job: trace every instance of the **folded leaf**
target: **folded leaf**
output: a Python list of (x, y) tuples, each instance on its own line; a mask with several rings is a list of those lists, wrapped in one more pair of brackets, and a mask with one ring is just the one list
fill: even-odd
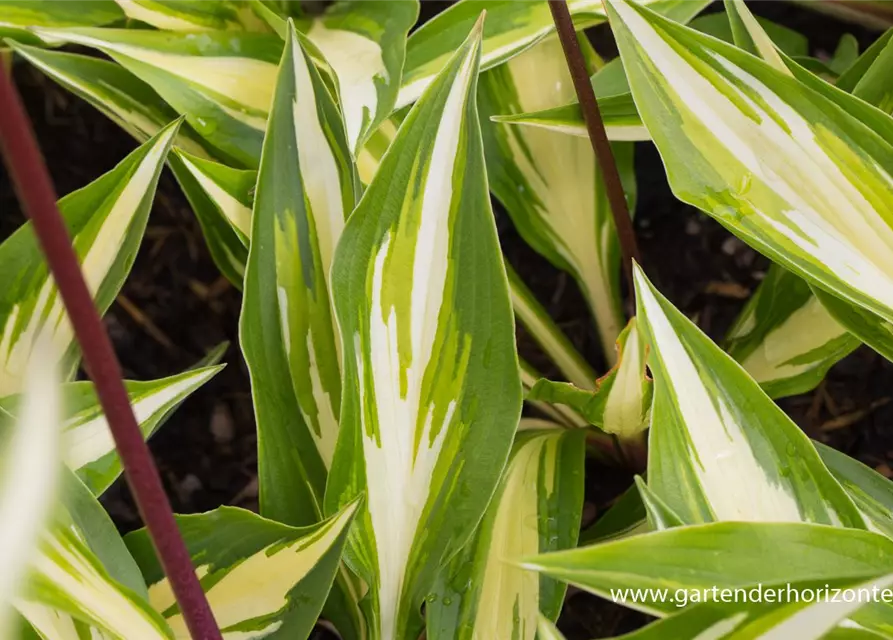
[(258, 18), (247, 3), (233, 0), (115, 0), (128, 17), (151, 25), (161, 30), (176, 31), (226, 30), (267, 31), (266, 24)]
[(519, 434), (502, 481), (474, 537), (445, 569), (426, 604), (427, 637), (432, 639), (513, 638), (520, 640), (535, 640), (540, 610), (549, 620), (557, 618), (565, 594), (565, 585), (526, 571), (515, 563), (530, 555), (575, 547), (579, 530), (583, 495), (585, 432), (581, 430), (563, 431), (525, 431)]
[(860, 345), (860, 341), (846, 330), (825, 308), (813, 294), (808, 284), (792, 273), (777, 265), (772, 265), (766, 276), (729, 331), (726, 340), (726, 348), (729, 355), (736, 359), (769, 396), (775, 398), (804, 393), (813, 389), (823, 380), (829, 368)]
[[(111, 305), (129, 271), (142, 238), (159, 174), (178, 125), (174, 122), (132, 153), (113, 170), (85, 187), (61, 199), (58, 205), (69, 231), (89, 289), (101, 314)], [(62, 374), (71, 377), (77, 364), (73, 332), (55, 285), (50, 277), (30, 223), (19, 229), (0, 246), (0, 385), (0, 397), (21, 392), (24, 373), (36, 340), (42, 335), (50, 341), (54, 353), (64, 354)]]
[(196, 36), (192, 33), (113, 29), (40, 29), (34, 29), (41, 37), (55, 41), (83, 45), (101, 50), (150, 86), (177, 112), (185, 115), (188, 122), (223, 158), (241, 166), (257, 168), (267, 116), (272, 98), (278, 60), (282, 51), (282, 42), (276, 35), (212, 31)]
[[(554, 24), (546, 0), (519, 2), (512, 0), (463, 0), (443, 11), (413, 32), (408, 41), (402, 86), (395, 107), (401, 108), (415, 101), (443, 67), (469, 31), (482, 11), (487, 11), (488, 17), (482, 42), (481, 70), (487, 70), (505, 62), (554, 32)], [(569, 0), (568, 7), (577, 29), (584, 29), (605, 21), (604, 7), (599, 0)], [(686, 22), (709, 3), (704, 0), (647, 0), (658, 10)]]
[(60, 462), (59, 439), (58, 435), (61, 421), (61, 400), (54, 360), (48, 352), (41, 351), (31, 360), (20, 417), (0, 441), (0, 523), (0, 566), (4, 567), (0, 575), (0, 637), (8, 637), (12, 630), (10, 605), (25, 582), (29, 563), (38, 553), (35, 542), (51, 516), (56, 497)]
[[(608, 0), (609, 12), (639, 112), (666, 164), (670, 183), (677, 197), (706, 211), (759, 251), (822, 288), (886, 318), (893, 318), (893, 265), (889, 259), (893, 233), (885, 217), (893, 202), (889, 186), (893, 178), (893, 145), (869, 125), (891, 119), (877, 111), (863, 118), (867, 106), (814, 77), (806, 83), (804, 71), (791, 68), (797, 80), (759, 59), (624, 0)], [(849, 113), (836, 105), (855, 105)]]
[[(267, 638), (297, 639), (309, 637), (338, 569), (341, 553), (357, 508), (357, 504), (351, 504), (330, 519), (311, 527), (294, 528), (237, 508), (221, 507), (205, 514), (177, 516), (178, 525), (224, 639)], [(140, 567), (149, 586), (149, 601), (173, 629), (173, 638), (190, 638), (170, 585), (156, 557), (148, 534), (142, 529), (127, 536), (125, 540)]]
[(529, 394), (538, 381), (543, 378), (539, 372), (523, 359), (519, 359), (520, 367), (519, 371), (523, 390), (525, 394), (525, 401), (556, 422), (567, 427), (575, 427), (586, 426), (588, 422), (582, 416), (565, 404), (556, 404), (532, 399)]
[(475, 97), (482, 29), (480, 22), (405, 119), (380, 168), (346, 226), (333, 263), (334, 299), (344, 348), (344, 381), (339, 441), (325, 496), (329, 510), (364, 493), (367, 498), (350, 543), (349, 561), (369, 586), (368, 600), (376, 620), (371, 638), (412, 637), (422, 626), (418, 610), (433, 581), (435, 571), (468, 541), (494, 490), (510, 449), (522, 402), (508, 288), (488, 197)]
[[(502, 66), (484, 73), (481, 78), (480, 96), (489, 183), (492, 191), (503, 204), (524, 239), (555, 266), (567, 271), (575, 278), (593, 313), (606, 359), (613, 362), (615, 342), (624, 322), (620, 296), (620, 249), (604, 183), (589, 141), (552, 132), (489, 123), (489, 115), (527, 112), (564, 105), (576, 96), (560, 42), (557, 37), (548, 37)], [(615, 154), (631, 209), (635, 208), (635, 182), (632, 147), (628, 145), (615, 148)], [(584, 44), (584, 51), (594, 58), (592, 48)], [(542, 78), (551, 78), (545, 87)]]
[(652, 347), (649, 362), (655, 381), (649, 448), (648, 481), (653, 492), (687, 524), (724, 520), (809, 522), (864, 528), (864, 523), (854, 504), (821, 461), (808, 437), (759, 387), (733, 359), (726, 354), (654, 289), (637, 266), (635, 270), (637, 313), (645, 341)]
[(684, 524), (677, 514), (669, 507), (664, 503), (662, 499), (650, 489), (638, 474), (635, 478), (635, 485), (639, 492), (642, 503), (646, 512), (648, 525), (651, 530), (662, 530), (683, 525)]

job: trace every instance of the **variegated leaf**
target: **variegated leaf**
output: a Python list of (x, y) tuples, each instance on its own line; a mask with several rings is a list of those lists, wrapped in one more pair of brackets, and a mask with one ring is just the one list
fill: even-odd
[(617, 363), (606, 375), (597, 380), (594, 390), (583, 390), (571, 384), (541, 379), (535, 383), (528, 394), (527, 399), (565, 405), (582, 415), (589, 423), (598, 427), (604, 432), (614, 434), (623, 439), (633, 438), (649, 427), (653, 384), (646, 370), (646, 350), (641, 342), (635, 318), (632, 318), (618, 338), (616, 343)]
[(265, 22), (256, 15), (249, 4), (243, 1), (231, 0), (115, 0), (127, 17), (166, 31), (243, 30), (264, 32), (268, 29)]
[[(593, 313), (607, 360), (614, 360), (614, 344), (624, 324), (620, 295), (620, 251), (606, 190), (589, 141), (548, 131), (488, 123), (489, 115), (526, 112), (564, 105), (576, 96), (560, 42), (555, 36), (545, 39), (505, 64), (483, 74), (480, 82), (481, 116), (484, 121), (485, 147), (490, 188), (504, 206), (524, 239), (553, 264), (574, 276)], [(631, 210), (635, 208), (635, 183), (631, 145), (615, 146), (615, 154)], [(584, 49), (593, 59), (594, 51), (584, 43)], [(551, 78), (547, 88), (543, 86), (542, 78)]]
[(876, 471), (856, 460), (826, 445), (816, 442), (815, 445), (825, 464), (848, 493), (861, 512), (869, 529), (893, 538), (893, 482)]
[[(116, 296), (128, 273), (141, 241), (159, 175), (178, 125), (174, 122), (132, 153), (113, 170), (87, 186), (61, 199), (58, 204), (73, 240), (74, 248), (80, 260), (88, 287), (100, 312), (104, 313)], [(73, 332), (55, 285), (50, 276), (29, 222), (0, 245), (0, 381), (0, 397), (21, 392), (24, 373), (36, 340), (43, 336), (50, 342), (54, 353), (65, 354), (62, 371), (65, 376), (73, 375), (77, 362)]]
[(36, 540), (50, 518), (56, 495), (60, 463), (59, 435), (61, 419), (61, 404), (58, 377), (53, 356), (45, 351), (38, 351), (30, 362), (21, 414), (0, 440), (0, 562), (0, 637), (10, 637), (12, 630), (10, 607), (26, 580), (29, 564), (38, 554)]
[(639, 111), (666, 164), (670, 183), (677, 197), (706, 211), (751, 245), (807, 280), (887, 319), (893, 318), (893, 264), (889, 259), (893, 236), (885, 213), (893, 204), (893, 145), (889, 136), (893, 119), (812, 76), (791, 62), (788, 66), (795, 78), (740, 50), (668, 20), (626, 0), (608, 0), (609, 13)]
[[(10, 41), (10, 45), (15, 52), (59, 84), (97, 108), (141, 143), (152, 137), (177, 117), (177, 113), (148, 85), (126, 69), (116, 63), (94, 57), (26, 46)], [(209, 157), (200, 139), (187, 124), (178, 129), (174, 144), (198, 156)]]
[(765, 278), (738, 317), (727, 336), (726, 348), (729, 355), (736, 359), (769, 396), (774, 398), (804, 393), (816, 387), (825, 376), (830, 367), (858, 347), (860, 342), (831, 315), (814, 295), (806, 282), (778, 265), (772, 265)]
[(33, 26), (56, 27), (99, 26), (117, 22), (123, 20), (125, 16), (113, 0), (92, 0), (87, 3), (74, 3), (69, 0), (0, 0), (0, 40), (7, 37), (34, 44), (40, 44), (41, 40), (28, 30)]
[(655, 379), (648, 466), (648, 486), (687, 524), (724, 520), (809, 522), (860, 528), (866, 527), (855, 505), (826, 468), (806, 435), (760, 388), (745, 371), (654, 289), (637, 266), (635, 276), (638, 316), (644, 339), (651, 349), (649, 364)]
[(529, 332), (534, 339), (550, 357), (567, 378), (579, 387), (586, 389), (594, 388), (596, 374), (574, 347), (566, 336), (508, 263), (504, 263), (509, 281), (512, 305), (517, 319)]
[(184, 114), (192, 128), (210, 144), (222, 158), (240, 166), (257, 168), (268, 112), (272, 98), (278, 61), (282, 51), (282, 42), (276, 35), (214, 31), (197, 34), (129, 29), (54, 29), (36, 28), (35, 33), (52, 41), (84, 45), (101, 50), (149, 85), (179, 113)]
[(535, 640), (540, 610), (551, 620), (557, 619), (565, 593), (564, 584), (524, 570), (516, 563), (531, 555), (575, 547), (580, 526), (583, 492), (585, 434), (584, 430), (524, 431), (518, 434), (506, 471), (475, 536), (444, 570), (426, 603), (427, 637), (433, 640), (470, 640), (474, 638), (511, 638), (519, 640)]
[(242, 288), (248, 255), (248, 240), (251, 230), (251, 213), (257, 176), (256, 171), (235, 169), (185, 152), (175, 148), (169, 160), (174, 173), (198, 219), (213, 259), (224, 275), (238, 288)]
[(357, 170), (362, 183), (368, 185), (372, 180), (379, 167), (381, 159), (396, 136), (399, 122), (395, 122), (395, 117), (382, 122), (375, 131), (370, 134), (363, 147), (357, 155), (356, 160)]
[[(728, 602), (719, 601), (696, 605), (668, 618), (656, 622), (635, 632), (622, 636), (622, 640), (708, 640), (817, 640), (832, 638), (855, 640), (878, 640), (883, 637), (845, 619), (867, 605), (872, 594), (879, 594), (893, 583), (893, 573), (866, 582), (851, 579), (787, 584), (767, 587), (766, 591), (774, 594), (764, 602), (753, 602), (747, 599), (747, 590), (743, 590), (743, 602), (730, 590)], [(830, 635), (841, 622), (847, 625), (840, 630), (841, 635)], [(776, 600), (775, 595), (797, 594)], [(811, 601), (805, 601), (808, 592)], [(799, 601), (802, 593), (804, 601)]]
[(325, 498), (330, 509), (364, 493), (367, 499), (352, 536), (349, 560), (369, 586), (368, 600), (375, 619), (371, 638), (410, 638), (423, 626), (418, 611), (439, 567), (469, 539), (494, 490), (510, 449), (522, 403), (508, 289), (489, 203), (475, 98), (482, 28), (480, 22), (405, 119), (390, 150), (345, 228), (333, 265), (335, 304), (344, 347), (344, 380), (340, 436)]
[(258, 422), (261, 507), (264, 514), (290, 524), (310, 524), (319, 517), (327, 467), (331, 465), (338, 429), (341, 389), (339, 347), (329, 296), (329, 270), (336, 245), (355, 202), (355, 179), (340, 115), (296, 33), (291, 28), (283, 58), (259, 175), (255, 202), (240, 335), (251, 375)]
[[(177, 522), (211, 607), (225, 640), (243, 640), (249, 638), (292, 639), (308, 637), (314, 626), (338, 568), (343, 547), (357, 508), (355, 502), (324, 522), (305, 528), (291, 527), (237, 508), (221, 507), (205, 514), (177, 516)], [(173, 630), (173, 637), (188, 640), (190, 636), (168, 581), (155, 555), (150, 538), (144, 529), (126, 536), (126, 542), (140, 567), (149, 586), (149, 602), (164, 618)]]
[[(464, 38), (482, 11), (487, 11), (488, 17), (483, 38), (481, 61), (481, 70), (489, 69), (503, 63), (534, 45), (554, 31), (554, 24), (546, 0), (519, 2), (513, 0), (462, 0), (440, 13), (413, 33), (408, 40), (403, 81), (397, 101), (397, 108), (407, 106), (416, 100), (439, 72)], [(605, 22), (604, 10), (600, 0), (569, 0), (568, 7), (576, 27), (581, 29)], [(678, 19), (688, 20), (708, 3), (703, 0), (648, 0), (655, 8)]]
[(538, 619), (537, 632), (539, 640), (565, 640), (564, 637), (552, 621), (544, 615), (540, 614)]
[[(678, 527), (566, 551), (556, 552), (529, 559), (524, 566), (569, 583), (606, 598), (613, 596), (619, 604), (661, 617), (679, 613), (681, 606), (672, 596), (677, 589), (711, 592), (714, 587), (731, 589), (802, 582), (859, 581), (875, 579), (890, 573), (893, 568), (893, 541), (872, 532), (801, 523), (722, 522), (703, 525)], [(873, 603), (853, 619), (879, 631), (890, 623), (877, 624), (878, 617), (889, 620), (890, 604)], [(629, 594), (636, 589), (642, 590), (638, 602), (633, 602)], [(667, 588), (663, 598), (657, 593)]]

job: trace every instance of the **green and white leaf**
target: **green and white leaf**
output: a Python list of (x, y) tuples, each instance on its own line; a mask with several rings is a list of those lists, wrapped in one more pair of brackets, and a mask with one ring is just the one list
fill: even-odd
[(515, 638), (519, 640), (535, 640), (540, 610), (552, 621), (559, 615), (566, 588), (561, 583), (525, 570), (516, 563), (534, 554), (576, 547), (582, 509), (585, 441), (584, 430), (519, 432), (501, 483), (474, 537), (443, 571), (426, 604), (427, 637), (433, 640), (470, 640), (474, 638)]
[(276, 35), (217, 31), (203, 32), (199, 34), (131, 29), (39, 29), (34, 30), (44, 39), (96, 48), (105, 53), (150, 86), (177, 112), (185, 115), (191, 127), (213, 147), (220, 158), (238, 166), (256, 168), (259, 160), (267, 116), (272, 99), (278, 61), (282, 51), (282, 42)]
[(769, 396), (775, 398), (803, 393), (812, 390), (823, 380), (829, 368), (860, 345), (860, 341), (846, 330), (825, 308), (803, 280), (780, 266), (772, 264), (765, 278), (744, 308), (727, 335), (726, 348), (729, 355), (736, 359)]
[(372, 180), (380, 165), (381, 159), (390, 146), (396, 136), (399, 124), (394, 117), (382, 122), (375, 131), (370, 134), (362, 148), (356, 156), (356, 165), (359, 176), (364, 185), (368, 185)]
[(143, 22), (161, 30), (172, 31), (230, 30), (237, 31), (243, 30), (264, 32), (268, 30), (266, 23), (257, 16), (248, 3), (231, 0), (115, 0), (129, 18)]
[(31, 44), (41, 44), (41, 40), (29, 30), (34, 26), (51, 27), (101, 26), (123, 20), (125, 16), (113, 0), (92, 0), (87, 3), (74, 3), (69, 0), (0, 0), (0, 39), (8, 37)]
[[(620, 250), (605, 187), (589, 141), (548, 131), (488, 123), (490, 115), (528, 112), (564, 105), (576, 96), (560, 42), (555, 36), (546, 38), (507, 63), (483, 74), (480, 81), (480, 97), (490, 189), (503, 204), (524, 239), (555, 266), (569, 272), (576, 280), (593, 313), (607, 360), (614, 360), (613, 346), (624, 325), (620, 296)], [(631, 210), (636, 206), (632, 146), (615, 147), (615, 154)], [(591, 62), (596, 53), (584, 43), (584, 50)], [(551, 78), (547, 88), (543, 85), (542, 78)]]
[[(414, 102), (432, 81), (465, 37), (483, 10), (488, 16), (482, 43), (481, 70), (487, 70), (505, 62), (531, 47), (554, 31), (554, 24), (546, 0), (519, 2), (513, 0), (462, 0), (442, 12), (413, 32), (408, 41), (403, 80), (396, 107), (401, 108)], [(600, 0), (569, 0), (568, 7), (577, 30), (605, 22), (605, 13)], [(680, 20), (689, 20), (708, 3), (703, 0), (646, 0), (657, 9)]]
[(242, 288), (248, 256), (248, 240), (251, 229), (251, 214), (257, 177), (257, 171), (236, 169), (188, 153), (175, 148), (168, 161), (200, 224), (211, 255), (221, 272), (238, 288)]
[[(306, 638), (312, 631), (338, 568), (343, 547), (357, 508), (357, 504), (351, 504), (330, 519), (306, 528), (291, 527), (238, 508), (221, 507), (205, 514), (177, 516), (177, 522), (208, 600), (225, 640), (243, 640), (249, 638)], [(170, 586), (155, 555), (150, 538), (144, 529), (128, 535), (125, 540), (141, 569), (149, 587), (149, 601), (173, 629), (173, 638), (191, 638)]]
[(627, 0), (610, 0), (607, 5), (638, 109), (667, 166), (671, 187), (679, 198), (706, 211), (755, 248), (812, 283), (890, 320), (893, 316), (893, 264), (889, 259), (893, 233), (885, 217), (892, 204), (893, 145), (888, 134), (893, 124), (888, 116), (837, 90), (786, 60), (796, 79), (745, 52), (670, 21)]
[(535, 400), (567, 406), (579, 413), (591, 424), (610, 434), (614, 434), (623, 439), (632, 438), (649, 427), (653, 392), (653, 383), (646, 370), (647, 351), (640, 340), (636, 319), (632, 318), (621, 333), (616, 342), (617, 362), (607, 374), (596, 381), (596, 388), (591, 391), (578, 388), (571, 384), (539, 379), (527, 395), (528, 400)]
[[(131, 154), (114, 169), (85, 187), (61, 199), (58, 205), (69, 231), (89, 289), (100, 312), (104, 313), (114, 300), (128, 273), (142, 238), (158, 178), (179, 123), (173, 123)], [(73, 332), (57, 290), (49, 274), (32, 229), (28, 222), (0, 245), (0, 397), (17, 393), (22, 390), (24, 374), (36, 342), (42, 338), (48, 341), (54, 354), (64, 354), (61, 372), (68, 378), (74, 373), (78, 361)]]
[(595, 386), (596, 374), (571, 343), (548, 313), (507, 262), (505, 268), (510, 286), (511, 300), (516, 319), (523, 325), (543, 350), (553, 361), (564, 375), (577, 386), (587, 390)]
[[(759, 584), (768, 585), (811, 581), (870, 580), (889, 574), (893, 565), (893, 541), (872, 532), (801, 523), (720, 522), (703, 525), (677, 527), (577, 549), (546, 554), (528, 560), (524, 566), (562, 580), (606, 598), (636, 589), (666, 589), (663, 600), (657, 592), (641, 593), (640, 602), (625, 601), (623, 605), (661, 617), (679, 612), (680, 606), (671, 598), (675, 589), (749, 588)], [(878, 603), (859, 613), (854, 619), (865, 622), (874, 612), (891, 613), (890, 605)]]
[[(101, 111), (141, 143), (155, 135), (177, 117), (177, 113), (147, 84), (118, 64), (100, 58), (27, 46), (10, 40), (9, 44), (16, 53), (65, 88), (88, 102)], [(178, 130), (174, 145), (202, 157), (208, 157), (208, 153), (202, 145), (201, 139), (185, 124)]]
[(649, 445), (648, 486), (686, 524), (725, 520), (746, 521), (807, 522), (859, 528), (866, 527), (855, 505), (824, 465), (807, 436), (760, 388), (745, 371), (654, 289), (637, 265), (634, 270), (638, 317), (644, 339), (650, 347), (649, 365), (655, 380), (654, 399)]
[(59, 436), (61, 417), (61, 397), (54, 358), (44, 350), (39, 350), (30, 361), (21, 415), (0, 438), (0, 526), (0, 566), (4, 567), (0, 575), (0, 637), (9, 637), (12, 632), (11, 605), (27, 581), (29, 563), (38, 555), (36, 541), (51, 516), (56, 497), (60, 463)]
[[(677, 640), (784, 640), (791, 637), (800, 640), (816, 640), (833, 637), (870, 640), (876, 640), (882, 636), (848, 622), (846, 618), (866, 605), (872, 593), (878, 594), (893, 582), (893, 574), (863, 582), (847, 580), (817, 583), (813, 582), (790, 584), (768, 588), (782, 594), (792, 592), (797, 594), (795, 602), (787, 600), (755, 603), (746, 600), (747, 590), (742, 596), (744, 603), (729, 603), (713, 602), (696, 605), (674, 616), (660, 620), (634, 632), (622, 636), (622, 640), (662, 640), (666, 638)], [(819, 594), (813, 602), (799, 602), (800, 593)], [(840, 624), (846, 624), (839, 636), (829, 636)], [(845, 601), (843, 589), (852, 594), (852, 599)], [(836, 598), (821, 600), (825, 593)]]
[(258, 425), (261, 510), (266, 515), (280, 521), (297, 525), (314, 523), (322, 513), (322, 497), (337, 438), (341, 390), (339, 344), (329, 297), (330, 285), (329, 270), (336, 245), (355, 202), (355, 177), (340, 115), (296, 33), (291, 28), (283, 57), (259, 174), (253, 217), (240, 335), (251, 378)]
[(815, 442), (816, 449), (831, 472), (848, 493), (863, 515), (869, 529), (893, 538), (893, 482), (876, 471), (856, 460), (826, 445)]
[(418, 608), (434, 582), (434, 572), (467, 542), (490, 500), (509, 453), (522, 402), (509, 293), (488, 198), (482, 146), (475, 99), (482, 27), (480, 23), (412, 109), (345, 229), (333, 263), (334, 299), (344, 347), (344, 387), (339, 440), (326, 494), (328, 510), (365, 493), (366, 501), (353, 532), (347, 560), (369, 586), (368, 602), (374, 617), (371, 638), (413, 637), (423, 627)]

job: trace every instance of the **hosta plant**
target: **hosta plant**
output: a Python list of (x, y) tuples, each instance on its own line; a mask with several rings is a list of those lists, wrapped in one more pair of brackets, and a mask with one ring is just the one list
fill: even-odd
[[(318, 618), (346, 639), (558, 638), (567, 583), (659, 618), (629, 638), (893, 637), (892, 599), (756, 601), (752, 590), (884, 592), (892, 586), (893, 484), (861, 463), (808, 438), (773, 399), (812, 390), (835, 363), (863, 343), (890, 357), (893, 134), (889, 33), (860, 54), (846, 38), (830, 61), (811, 58), (802, 35), (754, 17), (741, 0), (726, 1), (723, 12), (697, 17), (706, 1), (573, 0), (567, 4), (578, 29), (609, 22), (621, 56), (606, 61), (581, 42), (628, 206), (636, 209), (633, 142), (656, 145), (676, 198), (699, 208), (774, 263), (720, 347), (661, 294), (637, 264), (629, 287), (635, 316), (624, 314), (621, 254), (603, 171), (592, 152), (547, 2), (459, 1), (411, 33), (420, 9), (416, 1), (334, 2), (315, 13), (296, 3), (121, 0), (74, 13), (54, 3), (0, 2), (0, 24), (15, 54), (102, 111), (142, 143), (118, 168), (58, 202), (97, 307), (105, 312), (121, 288), (142, 236), (159, 173), (169, 165), (194, 210), (219, 270), (241, 290), (240, 345), (250, 376), (258, 445), (259, 515), (229, 507), (176, 519), (224, 638), (307, 638)], [(2, 524), (9, 579), (0, 583), (0, 596), (18, 612), (22, 631), (47, 638), (188, 638), (185, 621), (144, 530), (120, 537), (96, 499), (122, 471), (91, 384), (72, 381), (80, 359), (58, 295), (27, 224), (0, 247), (0, 408), (4, 421), (3, 473), (30, 456), (43, 463), (22, 527)], [(575, 281), (591, 312), (603, 359), (587, 363), (501, 252), (492, 208), (496, 201), (531, 248)], [(219, 368), (213, 353), (200, 367), (163, 380), (127, 384), (145, 436)], [(623, 498), (581, 535), (586, 454), (641, 472)], [(28, 371), (38, 354), (61, 369), (61, 414), (35, 416)], [(551, 380), (517, 356), (516, 319), (553, 363)], [(24, 509), (21, 496), (4, 481), (0, 509)], [(91, 48), (103, 58), (60, 49), (68, 44)]]

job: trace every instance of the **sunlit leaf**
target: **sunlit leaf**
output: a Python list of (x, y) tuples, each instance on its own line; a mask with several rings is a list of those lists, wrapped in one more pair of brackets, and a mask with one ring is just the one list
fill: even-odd
[(143, 22), (162, 30), (175, 31), (225, 30), (267, 31), (266, 23), (256, 16), (248, 3), (235, 0), (115, 0), (129, 18)]
[(0, 39), (7, 37), (34, 44), (40, 44), (40, 39), (28, 30), (33, 26), (54, 27), (100, 26), (120, 21), (126, 17), (113, 0), (92, 0), (86, 3), (75, 3), (68, 0), (0, 0)]

